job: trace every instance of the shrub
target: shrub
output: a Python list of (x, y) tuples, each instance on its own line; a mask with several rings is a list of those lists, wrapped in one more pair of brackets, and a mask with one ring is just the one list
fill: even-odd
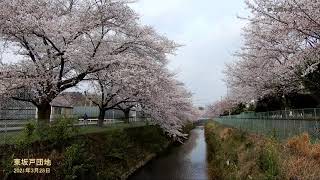
[(29, 137), (32, 136), (36, 128), (35, 122), (31, 122), (27, 123), (25, 127), (24, 132), (26, 135), (27, 136)]
[(63, 178), (68, 180), (73, 179), (86, 179), (90, 178), (95, 179), (94, 176), (95, 176), (94, 167), (92, 163), (91, 164), (91, 159), (86, 152), (84, 146), (79, 144), (74, 144), (68, 147), (67, 147), (65, 152), (64, 153), (64, 159), (61, 166), (60, 172), (63, 174), (59, 175), (63, 177)]
[(126, 135), (128, 136), (128, 139), (130, 139), (134, 142), (140, 145), (146, 149), (152, 152), (156, 152), (155, 153), (162, 151), (164, 147), (163, 147), (168, 141), (168, 140), (160, 128), (156, 126), (149, 126), (145, 127), (129, 128), (128, 128), (124, 130)]
[(270, 180), (279, 178), (280, 171), (279, 160), (279, 155), (276, 146), (275, 142), (271, 141), (269, 142), (267, 142), (264, 148), (260, 153), (259, 160), (259, 165), (260, 169), (264, 172), (265, 176), (266, 179)]
[(1, 174), (4, 176), (3, 179), (7, 179), (10, 175), (11, 174), (13, 173), (14, 169), (13, 162), (14, 158), (14, 154), (10, 155), (12, 156), (3, 157), (1, 161), (2, 173), (0, 173)]
[(182, 132), (188, 134), (189, 134), (191, 130), (195, 128), (195, 125), (193, 123), (189, 123), (185, 125), (184, 125), (182, 129)]
[(49, 124), (38, 124), (37, 128), (36, 129), (36, 134), (39, 136), (40, 140), (47, 140), (53, 143), (53, 145), (66, 145), (69, 139), (76, 134), (77, 134), (78, 130), (74, 125), (74, 119), (58, 119)]
[(269, 134), (269, 138), (274, 141), (278, 141), (279, 139), (279, 134), (275, 128), (273, 128), (271, 132)]
[(36, 138), (35, 136), (36, 124), (34, 121), (32, 121), (26, 124), (22, 134), (21, 135), (21, 136), (18, 141), (18, 148), (22, 150), (26, 150), (24, 149), (29, 148), (32, 143), (35, 139)]

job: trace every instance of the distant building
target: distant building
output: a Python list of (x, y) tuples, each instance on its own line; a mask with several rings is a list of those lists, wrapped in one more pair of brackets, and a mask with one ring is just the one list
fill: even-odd
[(92, 102), (82, 93), (80, 92), (64, 92), (60, 95), (63, 96), (75, 107), (78, 106), (92, 106)]
[(50, 103), (51, 107), (51, 113), (50, 120), (53, 120), (60, 117), (65, 118), (71, 118), (73, 115), (73, 107), (70, 101), (68, 100), (63, 96), (58, 96)]
[(34, 119), (35, 117), (36, 112), (36, 108), (32, 103), (21, 101), (17, 101), (10, 98), (1, 98), (0, 103), (0, 120), (25, 120)]
[[(7, 99), (1, 101), (0, 104), (1, 104), (0, 109), (0, 120), (25, 120), (36, 119), (37, 117), (37, 109), (33, 104), (29, 102), (19, 101), (7, 98)], [(68, 118), (73, 116), (73, 107), (69, 100), (66, 97), (62, 96), (58, 96), (50, 103), (51, 107), (51, 114), (50, 119), (51, 121), (59, 117)]]

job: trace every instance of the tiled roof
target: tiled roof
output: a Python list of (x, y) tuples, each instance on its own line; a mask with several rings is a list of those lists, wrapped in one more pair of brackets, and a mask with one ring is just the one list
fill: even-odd
[(59, 96), (54, 99), (53, 100), (50, 104), (51, 106), (56, 107), (64, 107), (71, 108), (73, 107), (71, 103), (63, 96)]

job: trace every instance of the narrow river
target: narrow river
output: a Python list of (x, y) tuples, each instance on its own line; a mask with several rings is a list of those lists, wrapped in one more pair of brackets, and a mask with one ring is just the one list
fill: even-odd
[(167, 153), (149, 162), (146, 166), (139, 170), (128, 179), (130, 180), (204, 180), (208, 179), (207, 173), (206, 150), (206, 145), (204, 137), (204, 130), (202, 126), (199, 126), (192, 130), (189, 139), (183, 145), (174, 148)]

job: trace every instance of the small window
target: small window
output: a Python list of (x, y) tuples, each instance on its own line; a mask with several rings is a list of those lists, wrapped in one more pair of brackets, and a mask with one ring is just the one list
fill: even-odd
[(62, 111), (62, 108), (58, 107), (56, 107), (55, 110), (55, 114), (61, 115)]

